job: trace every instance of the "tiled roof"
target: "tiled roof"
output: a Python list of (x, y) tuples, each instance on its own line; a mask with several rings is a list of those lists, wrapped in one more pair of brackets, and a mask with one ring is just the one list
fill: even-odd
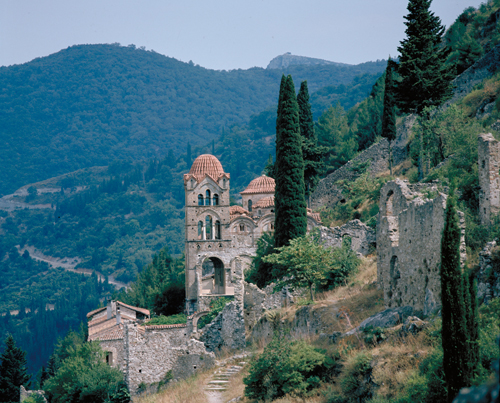
[(136, 311), (144, 314), (148, 316), (150, 316), (150, 311), (146, 309), (137, 307), (131, 306), (120, 301), (117, 301), (117, 304)]
[(248, 194), (269, 193), (275, 193), (275, 181), (273, 178), (263, 175), (251, 181), (250, 183), (244, 191), (240, 192), (240, 194)]
[(245, 214), (249, 215), (249, 212), (242, 207), (237, 205), (232, 205), (234, 206), (230, 206), (230, 215), (238, 215)]
[(273, 207), (275, 203), (274, 202), (274, 196), (269, 196), (271, 197), (266, 197), (259, 200), (253, 205), (253, 209), (260, 208), (266, 208)]
[(89, 340), (116, 340), (123, 339), (124, 335), (123, 334), (123, 326), (118, 324), (114, 326), (92, 335), (89, 335)]
[(227, 174), (225, 174), (222, 166), (220, 162), (215, 156), (208, 154), (204, 154), (197, 157), (193, 163), (191, 168), (188, 174), (184, 175), (185, 181), (190, 178), (195, 178), (197, 182), (201, 182), (207, 175), (217, 182), (219, 177), (222, 175), (230, 176)]
[(108, 321), (107, 315), (96, 319), (93, 319), (87, 323), (89, 327), (94, 326), (101, 323), (106, 321), (107, 319)]
[(320, 215), (320, 213), (312, 212), (313, 211), (308, 211), (307, 214), (309, 217), (313, 218), (316, 222), (321, 224), (322, 223)]
[(178, 328), (187, 327), (187, 324), (173, 324), (169, 325), (145, 325), (145, 327), (147, 330), (156, 329), (163, 329), (174, 328)]
[(103, 307), (99, 308), (90, 312), (86, 315), (87, 317), (88, 318), (101, 311), (105, 309), (106, 309), (106, 307)]

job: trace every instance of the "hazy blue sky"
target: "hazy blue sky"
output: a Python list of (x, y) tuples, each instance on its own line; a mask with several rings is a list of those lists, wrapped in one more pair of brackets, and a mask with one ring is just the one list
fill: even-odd
[[(249, 68), (255, 66), (265, 67), (272, 58), (285, 52), (353, 64), (395, 56), (399, 42), (404, 36), (404, 17), (407, 13), (405, 0), (244, 0), (149, 0), (145, 1), (111, 0), (0, 0), (0, 65), (18, 64), (53, 53), (75, 44), (119, 42), (123, 45), (134, 44), (186, 62), (190, 60), (199, 65), (213, 69)], [(480, 6), (479, 0), (433, 0), (432, 10), (441, 18), (444, 25), (449, 26), (467, 6)]]

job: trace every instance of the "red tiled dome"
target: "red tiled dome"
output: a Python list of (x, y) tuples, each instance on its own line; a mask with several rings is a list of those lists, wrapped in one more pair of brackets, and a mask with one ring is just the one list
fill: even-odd
[(259, 200), (253, 205), (253, 209), (260, 208), (266, 208), (273, 207), (274, 205), (274, 196), (269, 196), (271, 197), (265, 197)]
[(205, 177), (207, 175), (211, 177), (215, 182), (224, 174), (229, 180), (229, 174), (225, 173), (221, 164), (219, 160), (215, 156), (208, 154), (204, 154), (197, 157), (193, 163), (189, 173), (184, 175), (184, 179), (185, 181), (191, 178), (195, 178), (197, 182), (201, 182)]
[(252, 180), (245, 190), (239, 194), (250, 194), (269, 193), (273, 193), (274, 195), (275, 189), (275, 181), (273, 178), (263, 175), (253, 180)]

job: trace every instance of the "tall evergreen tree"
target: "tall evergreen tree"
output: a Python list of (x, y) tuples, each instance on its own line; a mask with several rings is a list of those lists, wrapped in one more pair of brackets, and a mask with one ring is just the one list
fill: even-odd
[(406, 33), (406, 37), (398, 48), (400, 55), (398, 72), (403, 80), (397, 85), (398, 103), (402, 111), (418, 113), (427, 106), (435, 106), (439, 105), (451, 96), (453, 72), (445, 63), (450, 51), (441, 47), (441, 40), (445, 29), (441, 24), (441, 20), (430, 11), (431, 0), (409, 0), (408, 7), (409, 14), (405, 17)]
[(299, 113), (300, 132), (302, 137), (302, 148), (304, 164), (304, 173), (305, 193), (306, 197), (310, 197), (316, 186), (319, 181), (319, 177), (324, 171), (324, 157), (329, 149), (325, 147), (318, 146), (318, 139), (314, 127), (313, 116), (309, 99), (309, 94), (307, 85), (307, 81), (302, 81), (297, 98)]
[(30, 377), (27, 373), (27, 367), (26, 352), (16, 346), (14, 338), (9, 334), (5, 341), (5, 349), (0, 358), (0, 402), (19, 402), (20, 398), (20, 386), (28, 383)]
[(468, 362), (469, 356), (467, 317), (465, 302), (465, 290), (463, 277), (460, 265), (460, 233), (459, 222), (454, 193), (455, 189), (452, 185), (447, 202), (445, 217), (445, 226), (443, 232), (441, 247), (441, 287), (442, 309), (442, 331), (443, 365), (448, 394), (448, 401), (452, 401), (462, 387), (466, 387), (469, 379), (469, 366)]
[(389, 57), (386, 70), (384, 96), (384, 101), (382, 121), (382, 136), (386, 138), (390, 141), (393, 141), (396, 137), (396, 110), (394, 77), (393, 75), (397, 64)]
[(294, 84), (291, 76), (282, 77), (280, 89), (276, 127), (276, 155), (275, 172), (276, 176), (275, 205), (275, 247), (288, 246), (290, 240), (305, 234), (307, 227), (307, 213), (305, 199), (304, 172), (304, 165), (302, 153), (302, 139), (300, 134), (299, 111)]

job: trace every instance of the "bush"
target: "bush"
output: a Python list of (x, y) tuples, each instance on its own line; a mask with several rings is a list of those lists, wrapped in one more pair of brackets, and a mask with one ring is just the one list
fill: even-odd
[(186, 324), (187, 320), (187, 316), (184, 314), (178, 314), (174, 315), (168, 316), (161, 315), (152, 319), (145, 323), (145, 325), (149, 326), (154, 325), (163, 325), (182, 324)]
[(321, 381), (335, 365), (335, 360), (327, 358), (323, 352), (302, 341), (291, 341), (276, 333), (272, 340), (257, 359), (251, 363), (248, 376), (244, 378), (245, 388), (245, 396), (251, 399), (269, 401), (279, 398), (288, 394), (294, 396), (305, 396), (309, 392), (319, 386)]

